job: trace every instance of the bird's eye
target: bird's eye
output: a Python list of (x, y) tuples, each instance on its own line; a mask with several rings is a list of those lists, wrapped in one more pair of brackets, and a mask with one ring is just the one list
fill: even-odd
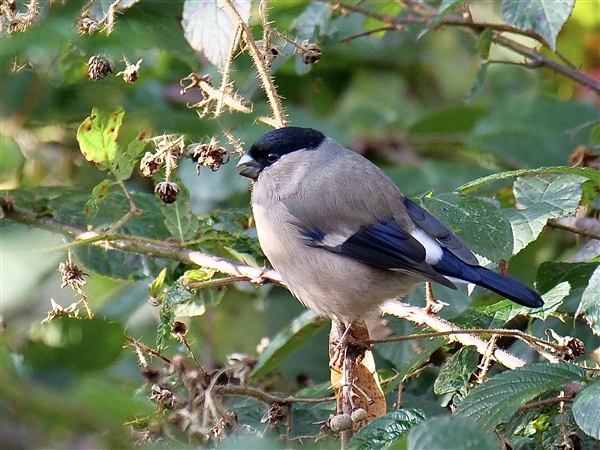
[(272, 163), (278, 160), (279, 159), (279, 155), (274, 153), (269, 153), (267, 156), (267, 161), (270, 163)]

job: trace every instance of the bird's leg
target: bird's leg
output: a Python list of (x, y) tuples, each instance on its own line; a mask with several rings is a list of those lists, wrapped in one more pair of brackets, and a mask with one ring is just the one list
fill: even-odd
[(426, 313), (434, 315), (438, 313), (444, 306), (448, 306), (448, 304), (438, 300), (434, 298), (431, 282), (426, 282), (426, 290), (425, 294), (426, 300), (426, 305), (425, 309)]

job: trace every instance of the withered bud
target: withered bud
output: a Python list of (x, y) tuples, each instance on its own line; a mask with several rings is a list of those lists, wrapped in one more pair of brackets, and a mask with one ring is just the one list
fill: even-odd
[(318, 62), (321, 56), (322, 51), (318, 45), (311, 43), (306, 39), (302, 44), (300, 50), (300, 56), (303, 63), (307, 64), (314, 64)]
[(140, 161), (140, 170), (145, 177), (150, 177), (160, 170), (160, 162), (157, 161), (155, 154), (147, 151)]
[(62, 281), (61, 288), (67, 287), (67, 285), (71, 287), (75, 290), (79, 290), (82, 286), (86, 284), (86, 280), (82, 277), (90, 275), (85, 273), (74, 264), (69, 261), (67, 262), (60, 262), (58, 270), (62, 277)]
[(84, 17), (78, 22), (76, 30), (79, 35), (91, 34), (98, 30), (99, 26), (97, 22), (89, 17)]
[(182, 322), (178, 321), (175, 321), (172, 328), (171, 332), (175, 338), (184, 337), (187, 333), (187, 329), (186, 325)]
[(100, 55), (96, 55), (91, 57), (88, 62), (87, 74), (91, 79), (95, 80), (99, 80), (105, 78), (109, 73), (113, 73), (115, 68), (113, 61), (105, 56)]
[(138, 60), (138, 61), (134, 66), (125, 56), (123, 61), (124, 61), (126, 65), (125, 71), (121, 71), (116, 74), (118, 76), (122, 76), (125, 82), (131, 84), (137, 80), (139, 76), (139, 69), (143, 59)]
[(268, 411), (265, 413), (261, 419), (261, 423), (267, 422), (270, 424), (274, 424), (282, 420), (286, 416), (280, 404), (274, 402), (270, 407)]
[(176, 183), (168, 181), (164, 181), (157, 184), (155, 188), (155, 191), (163, 202), (167, 204), (170, 204), (176, 201), (177, 196), (180, 192), (180, 188)]
[(230, 155), (227, 150), (219, 146), (217, 141), (212, 140), (208, 143), (200, 143), (192, 144), (187, 147), (187, 156), (197, 163), (196, 168), (198, 174), (202, 165), (208, 167), (213, 171), (217, 171), (221, 165), (226, 164), (230, 159)]

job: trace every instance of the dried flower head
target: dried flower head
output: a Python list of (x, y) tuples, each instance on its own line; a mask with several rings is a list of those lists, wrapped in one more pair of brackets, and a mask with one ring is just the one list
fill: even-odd
[(157, 184), (155, 188), (155, 191), (163, 202), (167, 204), (170, 204), (176, 201), (177, 196), (180, 192), (180, 188), (176, 183), (168, 181), (164, 181)]
[(160, 170), (161, 163), (160, 158), (157, 158), (157, 155), (147, 151), (140, 161), (140, 170), (145, 177), (150, 177)]
[(99, 26), (98, 22), (88, 16), (85, 16), (78, 22), (76, 30), (78, 35), (92, 34), (98, 30)]
[(197, 163), (196, 168), (198, 174), (202, 165), (207, 167), (214, 171), (218, 170), (220, 166), (230, 161), (230, 153), (225, 149), (219, 146), (218, 141), (211, 139), (210, 143), (198, 143), (189, 145), (186, 152), (189, 158), (190, 158)]
[(109, 73), (113, 73), (115, 68), (113, 61), (105, 56), (99, 55), (95, 55), (90, 58), (88, 62), (87, 73), (90, 79), (97, 80), (102, 79), (106, 77)]
[(139, 76), (139, 69), (143, 59), (139, 59), (137, 63), (134, 66), (125, 56), (123, 61), (124, 61), (126, 65), (125, 71), (121, 71), (116, 74), (118, 76), (122, 76), (124, 81), (131, 84), (137, 80)]
[(75, 264), (70, 261), (65, 262), (60, 262), (58, 270), (62, 277), (61, 289), (68, 285), (69, 286), (76, 291), (79, 291), (82, 286), (86, 284), (86, 280), (82, 277), (90, 275), (78, 268)]
[(302, 42), (300, 49), (300, 55), (301, 59), (304, 64), (314, 64), (318, 62), (320, 58), (322, 53), (321, 49), (317, 44), (311, 43), (307, 40)]

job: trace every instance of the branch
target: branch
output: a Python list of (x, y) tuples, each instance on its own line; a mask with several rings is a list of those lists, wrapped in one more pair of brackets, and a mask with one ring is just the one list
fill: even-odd
[[(439, 332), (461, 332), (460, 328), (434, 315), (427, 314), (424, 309), (416, 307), (396, 301), (390, 300), (380, 306), (381, 313), (390, 314), (411, 321), (420, 325), (425, 325)], [(480, 354), (484, 356), (490, 354), (488, 343), (471, 334), (452, 334), (450, 340), (455, 340), (466, 346), (475, 346)], [(515, 356), (504, 350), (496, 348), (492, 352), (492, 358), (511, 370), (526, 365), (527, 362)]]
[(73, 238), (74, 242), (69, 246), (80, 245), (96, 245), (106, 249), (114, 249), (156, 257), (161, 257), (186, 263), (194, 264), (201, 267), (214, 269), (220, 272), (251, 281), (260, 284), (266, 282), (271, 282), (283, 284), (280, 276), (273, 270), (245, 265), (238, 262), (196, 251), (172, 246), (160, 241), (156, 241), (140, 237), (115, 234), (107, 236), (97, 232), (90, 232), (82, 228), (63, 223), (47, 216), (40, 216), (32, 212), (7, 203), (5, 199), (0, 198), (0, 207), (5, 219), (42, 229)]
[(586, 236), (595, 239), (600, 239), (600, 223), (599, 219), (583, 217), (585, 218), (569, 217), (563, 217), (559, 218), (553, 218), (548, 220), (547, 225), (551, 227), (568, 231)]
[[(534, 39), (542, 44), (547, 45), (543, 38), (533, 31), (525, 31), (506, 24), (481, 23), (473, 22), (471, 18), (465, 18), (454, 15), (448, 15), (437, 23), (435, 27), (446, 26), (462, 27), (467, 28), (479, 33), (487, 29), (491, 29), (495, 31), (492, 41), (497, 44), (507, 48), (531, 60), (527, 67), (534, 68), (545, 67), (563, 75), (600, 94), (600, 82), (593, 79), (578, 69), (564, 65), (540, 53), (537, 49), (526, 46), (504, 36), (500, 33), (512, 33)], [(393, 31), (400, 31), (403, 24), (417, 24), (427, 26), (431, 19), (437, 18), (437, 10), (421, 2), (409, 1), (402, 2), (407, 6), (422, 17), (417, 17), (410, 15), (399, 17), (390, 16), (358, 6), (333, 0), (328, 0), (335, 6), (340, 9), (355, 12), (377, 19), (394, 26)]]
[(216, 392), (222, 395), (230, 395), (249, 396), (268, 404), (277, 403), (275, 404), (283, 405), (297, 403), (319, 403), (332, 402), (336, 400), (336, 397), (318, 398), (299, 398), (291, 396), (285, 397), (280, 397), (274, 396), (262, 390), (244, 385), (238, 385), (228, 384), (216, 387)]

